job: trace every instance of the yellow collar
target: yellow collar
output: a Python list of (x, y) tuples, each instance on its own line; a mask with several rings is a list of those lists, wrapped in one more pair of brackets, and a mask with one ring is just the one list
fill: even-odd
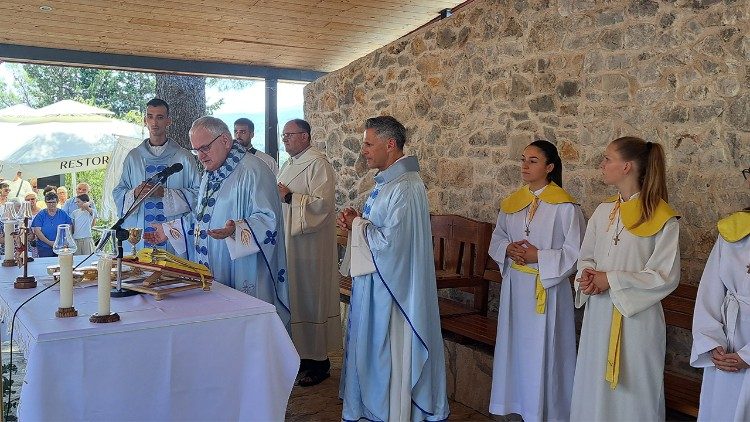
[(722, 219), (717, 224), (719, 233), (727, 242), (734, 243), (743, 239), (750, 234), (750, 211), (740, 211), (735, 213), (734, 213), (729, 216)]
[[(500, 209), (507, 214), (512, 214), (524, 209), (532, 203), (535, 197), (534, 193), (530, 191), (528, 185), (525, 185), (501, 201)], [(553, 204), (570, 203), (577, 204), (576, 200), (562, 188), (551, 181), (544, 189), (539, 196), (540, 200), (549, 204)]]
[[(680, 214), (676, 211), (665, 201), (661, 200), (650, 220), (644, 222), (638, 226), (634, 227), (640, 218), (642, 206), (638, 195), (629, 200), (621, 202), (620, 207), (620, 212), (621, 220), (628, 231), (632, 234), (639, 237), (647, 237), (652, 236), (659, 232), (670, 218), (675, 217), (680, 219)], [(607, 198), (604, 202), (609, 203), (616, 202), (620, 197), (618, 194)]]

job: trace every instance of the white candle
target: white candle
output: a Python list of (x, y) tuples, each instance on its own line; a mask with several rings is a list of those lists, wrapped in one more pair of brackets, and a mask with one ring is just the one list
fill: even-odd
[(101, 257), (97, 263), (98, 277), (98, 316), (105, 316), (110, 314), (110, 301), (111, 279), (110, 270), (111, 272), (112, 262), (111, 258)]
[(73, 276), (72, 272), (73, 264), (73, 254), (67, 254), (65, 255), (59, 255), (60, 275), (60, 308), (69, 308), (73, 306)]
[(4, 223), (4, 232), (5, 260), (14, 260), (14, 242), (12, 233), (15, 229), (15, 223), (10, 222), (8, 223)]

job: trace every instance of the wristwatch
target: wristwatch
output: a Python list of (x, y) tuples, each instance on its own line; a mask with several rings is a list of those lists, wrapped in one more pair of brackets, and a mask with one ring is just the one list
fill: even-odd
[(293, 194), (292, 192), (288, 192), (285, 196), (284, 198), (284, 202), (288, 204), (291, 204)]

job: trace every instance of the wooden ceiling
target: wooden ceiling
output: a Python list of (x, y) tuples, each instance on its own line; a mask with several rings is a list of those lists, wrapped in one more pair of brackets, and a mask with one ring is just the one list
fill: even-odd
[(441, 10), (453, 8), (462, 2), (455, 0), (169, 0), (0, 0), (0, 43), (99, 53), (110, 53), (182, 60), (216, 62), (329, 72), (341, 68), (352, 61), (405, 35), (437, 17)]

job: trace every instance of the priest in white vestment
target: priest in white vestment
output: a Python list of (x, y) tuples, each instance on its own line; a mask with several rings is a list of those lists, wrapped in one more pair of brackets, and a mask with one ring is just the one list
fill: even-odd
[[(601, 166), (604, 183), (618, 187), (619, 194), (609, 198), (597, 207), (588, 223), (581, 250), (576, 279), (576, 306), (585, 308), (575, 372), (570, 421), (663, 421), (665, 416), (663, 379), (666, 345), (666, 328), (661, 301), (678, 286), (680, 274), (679, 232), (678, 215), (666, 202), (666, 185), (664, 177), (664, 154), (660, 145), (632, 137), (624, 137), (614, 141), (607, 147)], [(653, 207), (650, 216), (644, 212), (644, 203)]]
[[(721, 219), (718, 224), (719, 236), (709, 257), (698, 289), (692, 329), (693, 344), (690, 362), (693, 367), (703, 368), (703, 374), (698, 421), (746, 421), (750, 420), (750, 337), (750, 208)], [(750, 175), (750, 169), (746, 169), (743, 174)]]
[(283, 166), (278, 177), (278, 186), (284, 220), (289, 289), (291, 308), (291, 336), (301, 358), (299, 385), (305, 387), (315, 385), (329, 377), (330, 363), (327, 352), (341, 350), (342, 342), (335, 234), (335, 177), (333, 169), (323, 152), (311, 145), (310, 124), (303, 120), (295, 118), (284, 125), (282, 137), (286, 150), (291, 156)]
[(537, 140), (524, 149), (521, 166), (522, 178), (527, 184), (503, 200), (489, 249), (490, 256), (497, 261), (501, 269), (503, 281), (501, 288), (496, 342), (494, 357), (490, 412), (497, 415), (520, 414), (525, 422), (540, 421), (567, 421), (569, 417), (576, 353), (573, 296), (568, 277), (574, 273), (585, 228), (585, 221), (579, 205), (568, 193), (559, 186), (562, 182), (562, 162), (554, 145), (544, 140)]

